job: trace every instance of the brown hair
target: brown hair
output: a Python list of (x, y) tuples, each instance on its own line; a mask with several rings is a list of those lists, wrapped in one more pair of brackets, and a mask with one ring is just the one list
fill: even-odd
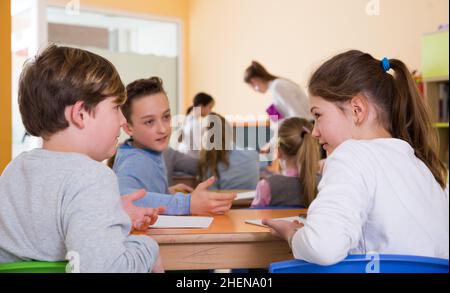
[(278, 144), (280, 151), (290, 159), (295, 159), (299, 176), (300, 183), (302, 194), (304, 199), (302, 204), (308, 207), (317, 195), (317, 172), (319, 171), (320, 149), (318, 142), (311, 134), (313, 125), (305, 119), (295, 117), (284, 120), (280, 126), (278, 134), (279, 135)]
[(251, 65), (245, 70), (244, 79), (245, 83), (250, 83), (251, 79), (255, 78), (259, 78), (266, 82), (274, 80), (278, 78), (278, 77), (271, 74), (259, 63), (256, 61), (252, 61)]
[(437, 154), (438, 146), (437, 132), (433, 129), (428, 106), (418, 92), (416, 85), (407, 67), (402, 61), (395, 59), (388, 60), (393, 71), (392, 75), (385, 71), (380, 60), (375, 59), (369, 54), (354, 50), (352, 50), (333, 57), (318, 68), (309, 81), (309, 90), (311, 95), (320, 97), (328, 101), (340, 103), (350, 100), (356, 95), (361, 94), (371, 101), (377, 109), (378, 121), (393, 137), (404, 140), (410, 144), (414, 150), (416, 156), (426, 164), (439, 184), (444, 188), (447, 174), (445, 166), (439, 159)]
[(74, 104), (79, 101), (83, 101), (85, 109), (90, 112), (94, 110), (94, 115), (96, 105), (108, 97), (117, 96), (116, 103), (121, 104), (126, 100), (125, 88), (118, 73), (112, 63), (98, 55), (81, 49), (51, 45), (33, 60), (26, 63), (20, 77), (18, 95), (18, 103), (23, 123), (28, 133), (35, 136), (40, 136), (46, 139), (51, 135), (68, 127), (69, 124), (65, 117), (65, 108)]
[(209, 104), (214, 102), (214, 98), (210, 95), (206, 93), (202, 92), (200, 92), (196, 94), (193, 99), (193, 104), (187, 109), (186, 114), (187, 115), (189, 115), (192, 111), (194, 107), (208, 106)]
[[(132, 110), (131, 112), (132, 105), (132, 101), (149, 95), (160, 93), (166, 94), (163, 87), (163, 81), (158, 77), (151, 77), (146, 79), (139, 79), (134, 81), (130, 83), (126, 86), (127, 98), (126, 102), (121, 106), (122, 112), (128, 123), (132, 124), (131, 118)], [(113, 168), (116, 156), (115, 154), (110, 158), (108, 159), (107, 164), (110, 168)]]
[(127, 97), (127, 101), (122, 105), (121, 109), (123, 114), (127, 121), (127, 122), (131, 124), (131, 117), (132, 101), (146, 96), (161, 93), (167, 94), (166, 93), (163, 86), (163, 82), (161, 78), (157, 77), (152, 77), (145, 79), (139, 79), (134, 81), (130, 83), (126, 86)]
[(212, 113), (205, 117), (207, 124), (207, 129), (210, 130), (217, 127), (215, 124), (219, 122), (221, 130), (221, 137), (216, 137), (216, 133), (212, 134), (208, 143), (213, 143), (214, 146), (209, 150), (203, 148), (200, 152), (200, 158), (198, 168), (198, 172), (200, 180), (205, 180), (209, 169), (211, 171), (212, 175), (219, 179), (220, 179), (220, 175), (218, 171), (218, 164), (223, 163), (228, 169), (229, 165), (228, 153), (232, 144), (234, 140), (233, 135), (233, 130), (230, 124), (226, 121), (224, 117), (216, 113)]

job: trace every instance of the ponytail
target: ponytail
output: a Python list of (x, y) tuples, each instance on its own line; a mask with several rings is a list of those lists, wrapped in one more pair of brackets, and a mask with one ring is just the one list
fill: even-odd
[(415, 83), (409, 71), (406, 66), (402, 61), (395, 59), (390, 60), (391, 67), (394, 71), (395, 96), (392, 100), (391, 115), (391, 127), (392, 136), (407, 141), (413, 148), (417, 157), (425, 163), (442, 188), (445, 188), (447, 172), (445, 166), (438, 156), (439, 143), (437, 133), (432, 124), (430, 110), (428, 106), (420, 95)]
[(305, 199), (305, 206), (309, 206), (316, 196), (318, 192), (317, 187), (317, 174), (319, 167), (318, 163), (320, 159), (320, 150), (316, 140), (311, 135), (311, 130), (308, 132), (303, 132), (303, 139), (302, 143), (297, 152), (296, 157), (296, 161), (303, 195)]
[(191, 106), (187, 109), (186, 114), (187, 115), (189, 115), (192, 111), (194, 107), (195, 106)]
[(311, 134), (313, 126), (306, 120), (298, 117), (294, 117), (285, 120), (281, 125), (279, 129), (279, 145), (280, 149), (287, 157), (295, 159), (301, 188), (302, 204), (308, 207), (315, 198), (317, 194), (317, 174), (319, 170), (320, 150), (318, 142)]

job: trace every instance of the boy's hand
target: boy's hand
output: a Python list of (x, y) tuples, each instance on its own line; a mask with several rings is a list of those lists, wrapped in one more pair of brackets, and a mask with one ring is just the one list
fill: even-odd
[(146, 230), (151, 225), (155, 223), (158, 217), (158, 214), (165, 212), (165, 207), (151, 208), (139, 207), (134, 205), (133, 202), (138, 200), (144, 197), (146, 193), (145, 189), (141, 189), (135, 192), (121, 197), (123, 207), (126, 212), (130, 218), (132, 223), (132, 229), (137, 230)]
[(304, 224), (296, 220), (292, 222), (285, 221), (281, 220), (263, 219), (262, 224), (269, 226), (271, 229), (271, 234), (277, 237), (287, 240), (299, 229), (305, 226), (304, 225)]
[(231, 208), (232, 202), (236, 197), (236, 193), (219, 193), (208, 191), (207, 188), (213, 184), (214, 184), (215, 178), (211, 177), (203, 182), (199, 184), (195, 190), (191, 193), (191, 197), (190, 208), (191, 214), (223, 214)]
[(151, 272), (154, 273), (164, 273), (164, 270), (162, 261), (162, 257), (160, 256), (159, 256), (154, 265)]
[(190, 193), (193, 192), (194, 189), (186, 184), (181, 183), (169, 187), (169, 192), (170, 194), (174, 194), (178, 192), (186, 193)]

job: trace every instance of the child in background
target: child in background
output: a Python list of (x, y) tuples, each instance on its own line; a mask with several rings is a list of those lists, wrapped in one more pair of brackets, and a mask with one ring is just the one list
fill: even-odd
[[(117, 151), (113, 167), (118, 177), (121, 194), (125, 194), (143, 188), (148, 191), (147, 195), (142, 199), (136, 202), (137, 206), (154, 207), (163, 206), (167, 207), (166, 213), (174, 215), (197, 214), (222, 214), (230, 209), (232, 201), (236, 195), (228, 193), (220, 194), (211, 192), (206, 189), (215, 182), (213, 177), (199, 184), (195, 190), (188, 186), (181, 184), (168, 187), (167, 172), (163, 156), (163, 152), (167, 150), (171, 133), (171, 114), (168, 99), (164, 90), (162, 80), (156, 77), (134, 81), (127, 86), (127, 100), (122, 107), (122, 111), (128, 122), (122, 127), (131, 138), (120, 145)], [(176, 193), (180, 188), (191, 194)]]
[(230, 124), (220, 115), (216, 113), (212, 113), (204, 118), (207, 131), (203, 135), (203, 140), (210, 143), (208, 150), (204, 148), (200, 151), (199, 170), (199, 178), (203, 179), (213, 175), (217, 180), (209, 189), (226, 190), (254, 190), (259, 180), (259, 154), (253, 150), (237, 150), (234, 143), (234, 139), (233, 130)]
[(274, 233), (286, 239), (292, 248), (295, 258), (323, 265), (330, 265), (341, 261), (349, 254), (364, 254), (372, 251), (381, 254), (397, 254), (449, 258), (449, 205), (446, 184), (447, 170), (436, 153), (437, 139), (426, 104), (420, 95), (406, 65), (398, 59), (378, 60), (365, 53), (353, 50), (337, 55), (319, 67), (310, 79), (311, 111), (316, 120), (312, 135), (317, 138), (329, 155), (326, 161), (317, 197), (309, 207), (306, 222), (302, 224), (268, 220), (262, 221), (274, 229)]
[(212, 96), (206, 93), (201, 92), (196, 94), (193, 100), (193, 105), (189, 107), (186, 113), (186, 116), (182, 130), (182, 133), (179, 138), (180, 143), (178, 147), (179, 151), (190, 155), (194, 157), (198, 158), (199, 154), (199, 149), (194, 149), (195, 144), (194, 143), (194, 139), (196, 139), (194, 132), (195, 127), (201, 128), (201, 120), (206, 116), (211, 113), (212, 109), (215, 104), (215, 102)]
[(197, 176), (198, 164), (199, 159), (195, 157), (186, 154), (178, 151), (170, 147), (168, 147), (163, 153), (164, 160), (166, 167), (167, 171), (167, 175), (166, 177), (168, 181), (169, 186), (173, 185), (173, 176), (184, 176), (195, 177)]
[(252, 207), (281, 206), (301, 206), (308, 207), (315, 197), (317, 193), (317, 174), (319, 170), (319, 166), (320, 152), (317, 140), (313, 138), (311, 134), (313, 125), (306, 120), (301, 118), (294, 117), (284, 120), (279, 129), (278, 136), (278, 147), (277, 154), (283, 169), (282, 175), (273, 175), (266, 179), (262, 179), (257, 185), (255, 198), (252, 203)]
[[(24, 126), (30, 135), (43, 137), (43, 148), (22, 153), (8, 164), (0, 179), (0, 263), (37, 260), (44, 261), (63, 261), (68, 253), (76, 257), (80, 272), (139, 272), (162, 271), (157, 242), (147, 236), (130, 235), (131, 223), (123, 208), (118, 189), (117, 179), (113, 172), (101, 162), (114, 154), (121, 125), (125, 120), (120, 110), (120, 104), (126, 100), (125, 89), (114, 66), (104, 58), (84, 50), (51, 45), (24, 68), (19, 81), (19, 106)], [(146, 217), (153, 217), (152, 213), (146, 213)], [(127, 202), (126, 209), (133, 210)], [(139, 194), (132, 194), (133, 199)]]

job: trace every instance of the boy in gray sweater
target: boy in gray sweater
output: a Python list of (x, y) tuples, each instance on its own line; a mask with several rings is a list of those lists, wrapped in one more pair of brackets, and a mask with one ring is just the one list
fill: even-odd
[(75, 270), (82, 272), (139, 272), (162, 271), (157, 242), (147, 236), (130, 235), (131, 222), (120, 198), (116, 175), (101, 162), (114, 154), (120, 127), (125, 121), (119, 106), (126, 100), (125, 89), (114, 66), (104, 58), (83, 50), (52, 45), (24, 67), (20, 80), (19, 91), (19, 106), (25, 128), (31, 135), (43, 137), (43, 148), (22, 153), (7, 166), (0, 178), (0, 263), (37, 260), (44, 261), (59, 261), (71, 257)]

